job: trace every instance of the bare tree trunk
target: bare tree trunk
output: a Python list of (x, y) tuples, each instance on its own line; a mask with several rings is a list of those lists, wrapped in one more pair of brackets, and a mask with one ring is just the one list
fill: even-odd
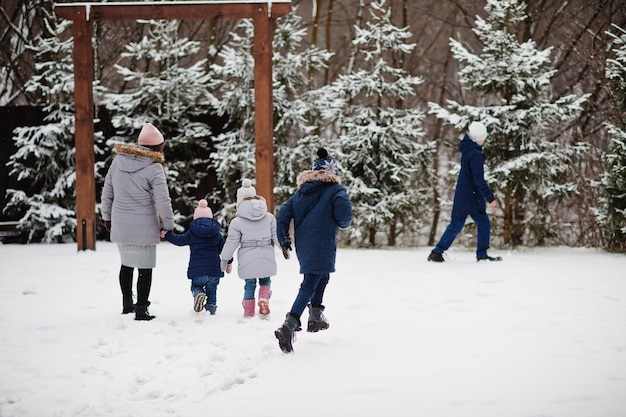
[(374, 247), (376, 244), (376, 235), (377, 231), (375, 227), (371, 226), (369, 230), (369, 243), (371, 247)]
[(318, 0), (312, 0), (312, 22), (311, 27), (312, 25), (311, 36), (311, 45), (314, 46), (317, 44), (317, 39), (319, 24), (319, 7)]
[(504, 245), (509, 245), (511, 241), (512, 215), (511, 203), (512, 187), (513, 186), (508, 182), (504, 191), (503, 224), (503, 241)]
[[(332, 20), (333, 6), (334, 0), (329, 0), (328, 6), (328, 10), (326, 20), (326, 50), (329, 51), (331, 50)], [(324, 81), (324, 85), (327, 85), (330, 81), (330, 72), (329, 67), (326, 67)]]
[[(395, 212), (393, 217), (389, 224), (388, 246), (392, 247), (396, 246), (397, 240), (397, 220)], [(407, 18), (407, 0), (402, 0), (402, 4), (401, 23), (398, 27), (408, 27)], [(404, 68), (405, 62), (405, 55), (401, 53), (393, 57), (394, 62), (394, 66), (398, 68)], [(402, 109), (404, 106), (404, 101), (398, 97), (395, 102), (395, 109)]]
[(524, 225), (525, 211), (526, 206), (524, 203), (526, 195), (526, 190), (521, 186), (516, 186), (513, 195), (512, 213), (511, 214), (512, 218), (511, 239), (510, 243), (514, 247), (521, 245), (523, 240), (525, 227)]
[[(319, 7), (318, 0), (312, 0), (312, 17), (311, 15), (312, 22), (311, 27), (312, 25), (311, 34), (311, 45), (316, 47), (318, 34), (319, 24)], [(313, 79), (314, 73), (313, 69), (309, 69), (308, 77), (310, 87), (313, 83)]]
[[(438, 182), (439, 174), (440, 141), (438, 141), (433, 157), (433, 171), (434, 175), (432, 179), (433, 201), (433, 217), (429, 234), (428, 242), (428, 246), (434, 246), (437, 235), (437, 230), (441, 212), (440, 195)], [(443, 106), (445, 103), (446, 89), (448, 82), (449, 67), (452, 60), (452, 50), (448, 48), (443, 68), (443, 79), (439, 91), (439, 96), (437, 100), (438, 105)], [(437, 119), (434, 135), (435, 138), (440, 138), (442, 134), (443, 123), (441, 119)], [(456, 23), (457, 8), (455, 8), (452, 14), (452, 21)], [(454, 31), (455, 23), (451, 27), (451, 36)]]
[[(363, 15), (363, 11), (365, 7), (365, 0), (359, 0), (356, 16), (355, 22), (355, 26), (359, 27), (362, 25)], [(353, 71), (356, 58), (356, 53), (357, 53), (356, 49), (352, 46), (350, 50), (350, 56), (346, 70), (347, 75)]]
[(397, 226), (395, 220), (390, 224), (388, 240), (388, 245), (392, 247), (396, 246), (397, 232)]

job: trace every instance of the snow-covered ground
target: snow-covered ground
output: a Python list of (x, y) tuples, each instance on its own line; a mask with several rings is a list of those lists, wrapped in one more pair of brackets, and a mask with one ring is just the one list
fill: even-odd
[(98, 242), (96, 251), (77, 252), (75, 244), (45, 245), (0, 245), (0, 417), (130, 416), (303, 417), (387, 416), (460, 417), (624, 417), (626, 413), (626, 256), (593, 250), (561, 248), (490, 252), (505, 257), (502, 263), (477, 264), (470, 250), (452, 248), (444, 265), (425, 262), (430, 248), (365, 250), (339, 249), (336, 274), (332, 274), (325, 301), (331, 329), (316, 334), (299, 332), (294, 354), (286, 355), (279, 351), (273, 332), (282, 322), (295, 296), (301, 279), (295, 257), (288, 261), (277, 255), (280, 273), (274, 278), (271, 319), (242, 319), (243, 282), (234, 274), (224, 277), (218, 291), (218, 314), (194, 313), (185, 272), (189, 250), (164, 243), (159, 245), (151, 301), (155, 321), (135, 322), (132, 315), (122, 315), (117, 277), (119, 262), (115, 244)]

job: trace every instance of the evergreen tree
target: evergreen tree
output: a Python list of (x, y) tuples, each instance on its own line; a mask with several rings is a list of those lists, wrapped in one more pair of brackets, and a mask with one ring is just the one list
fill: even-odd
[[(320, 141), (315, 132), (320, 128), (315, 124), (324, 118), (326, 110), (335, 103), (332, 98), (325, 97), (321, 90), (310, 90), (308, 75), (324, 69), (331, 54), (312, 46), (303, 49), (302, 45), (306, 32), (301, 23), (301, 18), (292, 12), (276, 20), (272, 45), (274, 133), (274, 176), (275, 180), (274, 195), (277, 207), (295, 191), (296, 176), (304, 169), (309, 169)], [(231, 35), (231, 39), (219, 54), (220, 63), (212, 65), (213, 86), (219, 99), (217, 109), (219, 116), (228, 116), (227, 130), (214, 139), (216, 151), (212, 154), (212, 159), (223, 190), (215, 193), (214, 198), (222, 204), (222, 210), (215, 216), (227, 223), (235, 212), (236, 192), (242, 178), (254, 179), (255, 173), (254, 102), (253, 20), (245, 19)]]
[(620, 110), (621, 119), (615, 124), (607, 123), (607, 129), (612, 139), (609, 152), (602, 156), (607, 169), (600, 180), (601, 200), (602, 205), (596, 212), (596, 216), (605, 231), (607, 248), (616, 251), (626, 251), (626, 118), (623, 114), (626, 114), (626, 30), (615, 26), (618, 34), (608, 33), (614, 43), (615, 58), (607, 60), (606, 70), (606, 78), (612, 82), (612, 92)]
[(214, 98), (208, 89), (209, 75), (204, 69), (206, 59), (197, 60), (192, 66), (184, 67), (180, 60), (199, 54), (199, 42), (177, 37), (179, 22), (162, 20), (139, 21), (147, 26), (147, 34), (138, 42), (128, 44), (122, 56), (134, 62), (143, 62), (145, 71), (139, 71), (120, 65), (115, 66), (128, 85), (127, 92), (107, 94), (102, 103), (112, 112), (112, 123), (119, 133), (113, 140), (135, 143), (143, 124), (148, 122), (153, 124), (164, 134), (168, 182), (173, 205), (178, 222), (191, 218), (197, 203), (197, 195), (199, 183), (208, 175), (210, 138), (211, 132), (209, 126), (202, 121), (202, 116), (210, 112), (214, 103)]
[[(45, 31), (30, 48), (36, 55), (36, 74), (26, 84), (27, 91), (37, 97), (41, 97), (44, 111), (46, 114), (43, 126), (21, 127), (15, 129), (13, 138), (18, 152), (11, 156), (9, 163), (10, 173), (23, 187), (7, 190), (8, 200), (5, 213), (22, 216), (17, 228), (28, 232), (28, 241), (58, 242), (75, 239), (76, 227), (75, 211), (76, 197), (75, 189), (74, 104), (74, 87), (72, 53), (73, 41), (71, 36), (67, 36), (71, 21), (58, 21), (53, 14), (47, 14)], [(96, 142), (102, 137), (96, 132)], [(97, 145), (93, 151), (97, 152)]]
[(421, 144), (423, 112), (412, 108), (402, 108), (402, 102), (415, 93), (415, 88), (423, 81), (418, 77), (409, 76), (403, 68), (394, 65), (394, 60), (410, 52), (416, 46), (406, 42), (411, 35), (407, 28), (397, 28), (391, 21), (391, 10), (384, 0), (375, 0), (370, 4), (371, 20), (364, 29), (357, 26), (353, 42), (359, 56), (363, 56), (363, 61), (356, 64), (352, 72), (340, 76), (331, 88), (347, 103), (338, 122), (341, 127), (339, 139), (340, 161), (346, 172), (341, 173), (353, 203), (354, 220), (353, 234), (375, 246), (376, 232), (387, 231), (390, 237), (390, 244), (394, 244), (397, 224), (406, 231), (415, 231), (428, 216), (426, 198), (432, 174), (429, 168), (429, 158), (434, 149), (432, 144)]
[(525, 3), (515, 0), (488, 0), (485, 9), (488, 15), (486, 21), (478, 15), (474, 32), (483, 46), (481, 54), (473, 54), (455, 39), (450, 40), (453, 56), (464, 65), (459, 74), (462, 85), (483, 99), (484, 105), (465, 105), (449, 100), (447, 109), (429, 102), (430, 112), (463, 132), (473, 120), (480, 120), (488, 127), (489, 135), (485, 147), (486, 164), (492, 168), (489, 177), (497, 185), (496, 194), (503, 194), (504, 213), (503, 236), (505, 244), (517, 245), (530, 242), (531, 237), (539, 244), (545, 243), (545, 239), (557, 233), (558, 224), (551, 219), (551, 206), (568, 194), (576, 192), (576, 185), (568, 180), (574, 158), (587, 147), (581, 144), (569, 145), (571, 138), (558, 138), (557, 130), (565, 131), (566, 124), (578, 116), (588, 95), (577, 98), (574, 94), (550, 100), (550, 82), (556, 71), (549, 66), (551, 49), (539, 50), (532, 38), (522, 43), (517, 40), (515, 27), (525, 19)]

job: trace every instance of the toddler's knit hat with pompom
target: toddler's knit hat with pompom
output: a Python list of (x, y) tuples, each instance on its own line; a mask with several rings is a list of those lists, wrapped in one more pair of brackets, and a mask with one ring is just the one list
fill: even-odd
[(195, 209), (194, 214), (194, 220), (198, 218), (213, 218), (213, 214), (211, 209), (208, 207), (208, 203), (206, 199), (201, 199), (198, 204), (198, 207)]
[(237, 191), (237, 207), (241, 202), (242, 200), (248, 197), (253, 197), (257, 195), (257, 193), (255, 187), (253, 187), (250, 179), (243, 179), (242, 181), (242, 185)]

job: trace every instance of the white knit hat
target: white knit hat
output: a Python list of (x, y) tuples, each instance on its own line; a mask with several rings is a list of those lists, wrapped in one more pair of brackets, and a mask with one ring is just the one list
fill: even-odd
[(206, 199), (201, 199), (198, 204), (198, 207), (195, 209), (194, 214), (194, 220), (198, 218), (213, 218), (213, 214), (211, 209), (208, 207), (208, 203)]
[(255, 187), (252, 186), (251, 181), (250, 179), (243, 179), (242, 181), (242, 185), (237, 191), (237, 205), (239, 205), (244, 198), (256, 196), (256, 191)]
[(163, 135), (161, 133), (156, 127), (149, 123), (143, 125), (138, 138), (138, 144), (142, 146), (154, 146), (162, 144), (164, 141)]
[(469, 125), (468, 132), (468, 136), (475, 142), (477, 142), (485, 140), (487, 135), (487, 130), (484, 124), (477, 122), (473, 122)]

